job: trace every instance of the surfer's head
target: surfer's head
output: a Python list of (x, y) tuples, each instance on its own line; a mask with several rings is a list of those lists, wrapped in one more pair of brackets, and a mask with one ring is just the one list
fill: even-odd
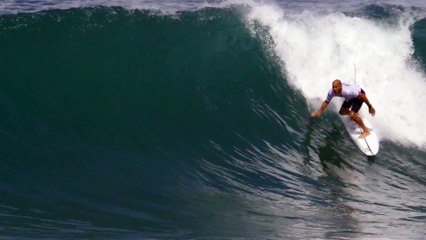
[(335, 79), (337, 80), (334, 80), (332, 84), (333, 92), (336, 94), (341, 94), (342, 90), (342, 84), (340, 80), (339, 79)]

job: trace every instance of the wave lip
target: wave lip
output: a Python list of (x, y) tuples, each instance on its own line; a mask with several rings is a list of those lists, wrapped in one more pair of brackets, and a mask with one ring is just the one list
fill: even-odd
[(134, 0), (77, 0), (67, 1), (62, 0), (54, 1), (46, 0), (30, 1), (9, 0), (0, 2), (0, 15), (14, 14), (19, 13), (30, 13), (58, 9), (64, 10), (74, 8), (83, 8), (103, 6), (106, 7), (122, 7), (131, 10), (148, 10), (159, 11), (168, 14), (173, 14), (182, 11), (194, 11), (209, 7), (218, 7), (228, 5), (223, 0), (215, 1), (216, 0), (208, 1), (193, 1), (165, 0), (158, 1), (150, 0), (140, 0), (142, 1)]

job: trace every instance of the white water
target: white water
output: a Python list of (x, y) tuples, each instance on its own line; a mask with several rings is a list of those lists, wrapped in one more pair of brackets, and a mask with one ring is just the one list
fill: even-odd
[[(340, 79), (344, 82), (354, 82), (354, 63), (357, 69), (357, 83), (365, 90), (370, 101), (376, 109), (376, 116), (371, 118), (365, 105), (360, 113), (372, 122), (382, 139), (386, 139), (404, 144), (426, 148), (426, 115), (424, 109), (426, 102), (426, 78), (424, 72), (415, 68), (415, 64), (411, 59), (413, 51), (413, 45), (409, 28), (413, 21), (408, 17), (401, 17), (400, 23), (391, 26), (358, 17), (352, 17), (339, 13), (316, 14), (311, 12), (295, 13), (288, 13), (276, 6), (270, 5), (254, 5), (248, 17), (250, 23), (259, 23), (269, 29), (269, 33), (273, 40), (273, 49), (283, 63), (283, 68), (291, 85), (302, 92), (312, 107), (312, 111), (319, 107), (331, 85), (332, 80)], [(336, 104), (342, 102), (335, 98), (332, 102)], [(329, 108), (329, 112), (337, 109)]]

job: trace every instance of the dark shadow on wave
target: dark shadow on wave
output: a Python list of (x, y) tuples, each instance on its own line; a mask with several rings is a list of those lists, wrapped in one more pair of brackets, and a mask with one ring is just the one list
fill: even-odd
[(360, 8), (352, 12), (346, 12), (345, 14), (352, 17), (357, 17), (366, 18), (384, 25), (395, 26), (399, 25), (401, 21), (406, 21), (409, 19), (408, 16), (412, 16), (414, 17), (421, 16), (424, 10), (418, 7), (406, 7), (401, 5), (381, 4), (372, 4), (368, 5), (364, 5)]

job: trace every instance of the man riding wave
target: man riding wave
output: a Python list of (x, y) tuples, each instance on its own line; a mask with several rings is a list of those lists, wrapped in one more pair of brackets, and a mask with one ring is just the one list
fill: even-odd
[(338, 78), (332, 82), (332, 87), (329, 91), (325, 101), (324, 101), (319, 109), (311, 114), (311, 117), (319, 117), (321, 114), (328, 106), (334, 96), (341, 97), (345, 99), (339, 111), (339, 115), (349, 115), (353, 121), (354, 121), (361, 127), (363, 131), (358, 138), (362, 139), (370, 135), (370, 131), (364, 124), (362, 120), (358, 115), (358, 111), (359, 111), (363, 103), (365, 102), (369, 108), (369, 112), (373, 117), (375, 114), (375, 110), (369, 101), (363, 89), (356, 84), (352, 84), (342, 83)]

